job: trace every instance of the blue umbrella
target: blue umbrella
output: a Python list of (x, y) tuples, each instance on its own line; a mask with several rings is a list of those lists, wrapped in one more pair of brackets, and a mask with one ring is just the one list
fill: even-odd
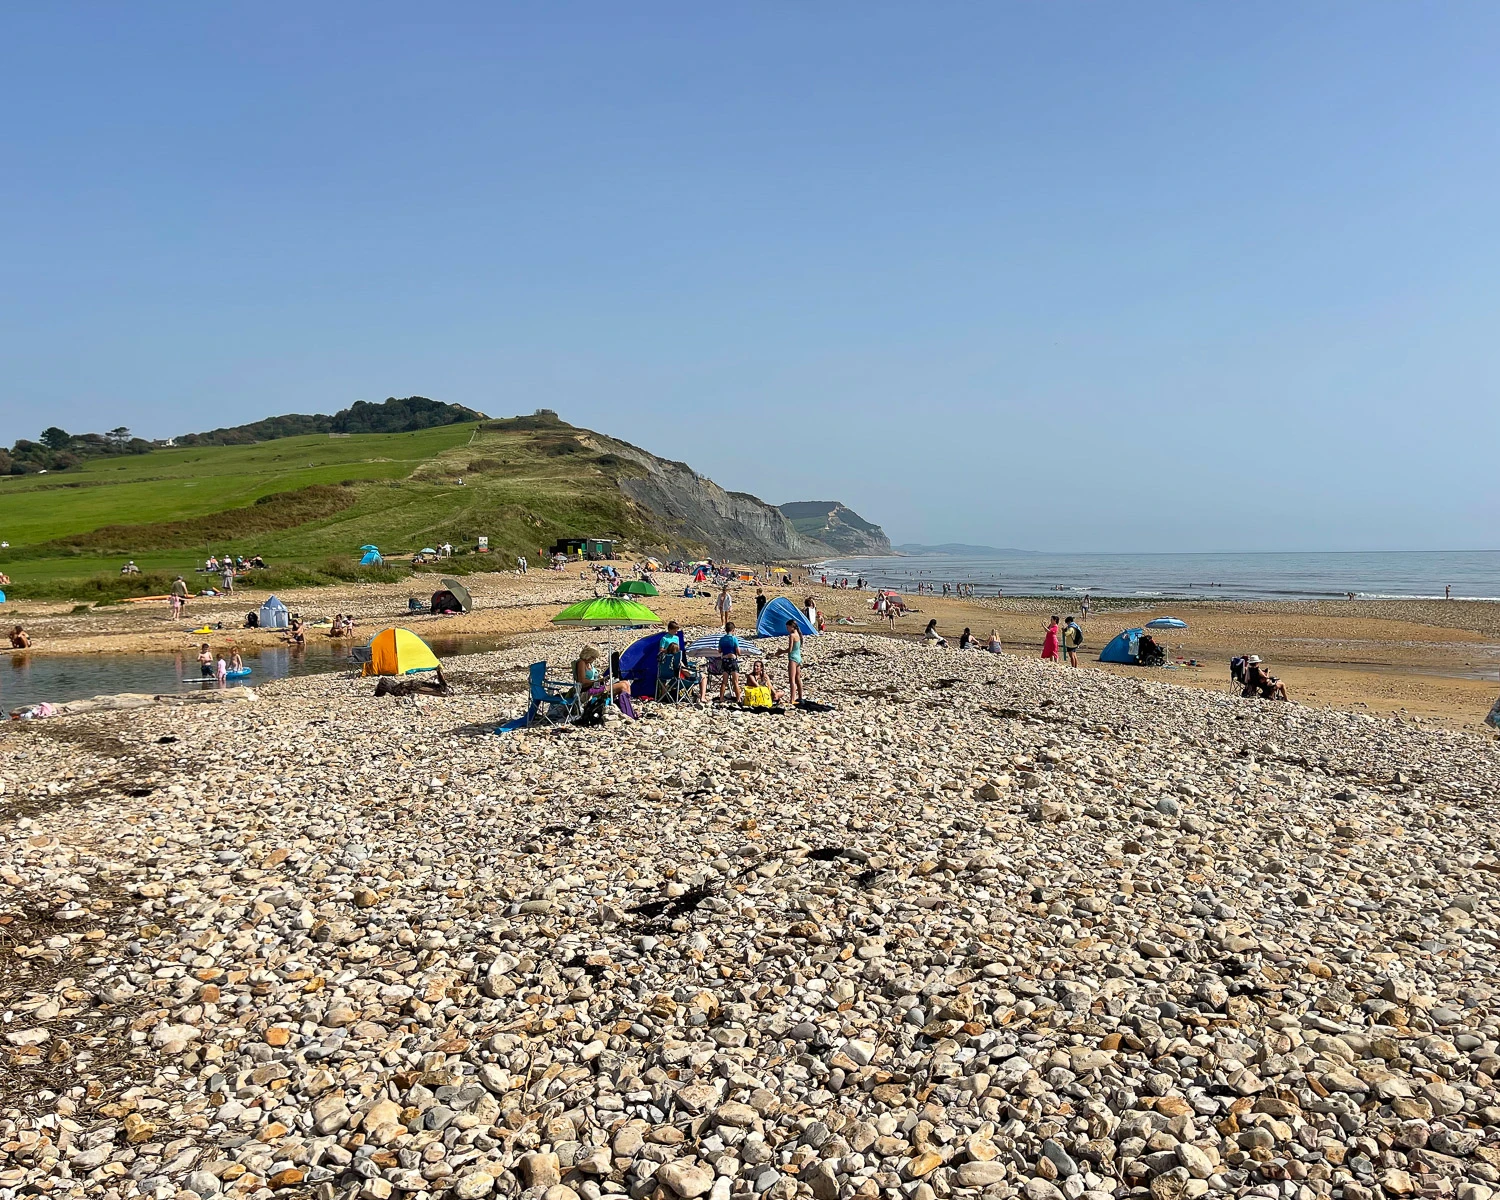
[(1173, 617), (1159, 617), (1147, 623), (1145, 628), (1168, 629), (1184, 629), (1188, 627), (1186, 621)]

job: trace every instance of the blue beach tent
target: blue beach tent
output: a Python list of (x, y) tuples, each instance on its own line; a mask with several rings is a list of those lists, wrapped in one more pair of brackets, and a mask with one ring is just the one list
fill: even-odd
[[(620, 677), (630, 683), (632, 696), (650, 697), (655, 694), (658, 666), (658, 654), (663, 637), (670, 636), (660, 631), (641, 637), (620, 654)], [(675, 635), (681, 647), (685, 641), (680, 631)]]
[(365, 552), (360, 562), (360, 565), (383, 565), (383, 559), (378, 550), (371, 548)]
[(1135, 665), (1139, 665), (1139, 640), (1143, 632), (1140, 628), (1124, 630), (1108, 643), (1100, 653), (1098, 661), (1104, 662)]
[(258, 627), (262, 629), (287, 629), (289, 625), (288, 610), (284, 603), (272, 594), (261, 606), (258, 615)]
[(786, 624), (788, 620), (795, 620), (804, 637), (817, 635), (818, 631), (808, 620), (805, 614), (785, 597), (777, 597), (768, 602), (757, 621), (756, 634), (761, 637), (786, 637)]

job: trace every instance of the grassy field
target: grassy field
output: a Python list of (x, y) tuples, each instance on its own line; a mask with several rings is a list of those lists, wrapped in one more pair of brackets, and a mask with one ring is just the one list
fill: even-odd
[[(615, 482), (627, 465), (584, 449), (566, 424), (525, 418), (429, 429), (413, 433), (299, 437), (246, 446), (184, 448), (97, 462), (66, 473), (0, 478), (0, 537), (11, 544), (0, 552), (0, 569), (12, 577), (11, 598), (93, 599), (156, 593), (177, 571), (188, 575), (210, 553), (259, 554), (279, 569), (297, 568), (303, 583), (347, 578), (366, 542), (396, 560), (445, 541), (467, 550), (484, 534), (495, 553), (453, 560), (456, 571), (510, 566), (517, 553), (533, 558), (559, 536), (612, 535), (650, 542), (650, 517), (622, 495)], [(131, 558), (147, 575), (121, 578), (117, 569)]]
[(364, 434), (341, 438), (313, 435), (244, 446), (211, 446), (158, 450), (146, 455), (99, 459), (67, 472), (0, 477), (0, 536), (15, 548), (88, 532), (105, 525), (171, 522), (250, 505), (263, 496), (320, 484), (405, 478), (427, 461), (470, 440), (474, 425), (459, 425), (399, 434)]

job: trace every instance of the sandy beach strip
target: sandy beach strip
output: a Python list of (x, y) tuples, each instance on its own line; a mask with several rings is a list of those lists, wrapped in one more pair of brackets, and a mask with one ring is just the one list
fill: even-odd
[[(1500, 605), (1479, 602), (1405, 601), (1218, 602), (1134, 604), (1096, 601), (1081, 662), (1093, 669), (1138, 674), (1138, 668), (1103, 666), (1095, 661), (1102, 646), (1120, 630), (1168, 613), (1189, 621), (1188, 630), (1168, 632), (1162, 639), (1172, 655), (1203, 664), (1171, 671), (1174, 683), (1213, 689), (1226, 687), (1228, 658), (1239, 652), (1259, 653), (1287, 683), (1295, 699), (1315, 705), (1412, 715), (1477, 728), (1500, 689)], [(426, 636), (504, 637), (544, 629), (559, 608), (601, 590), (575, 566), (568, 571), (482, 574), (465, 578), (477, 604), (474, 612), (452, 617), (406, 612), (408, 596), (424, 600), (437, 583), (436, 577), (379, 585), (356, 585), (294, 590), (281, 596), (291, 609), (314, 619), (348, 612), (356, 618), (358, 643), (387, 624), (400, 624)], [(38, 654), (180, 652), (206, 637), (216, 646), (280, 645), (279, 634), (242, 629), (245, 613), (263, 601), (267, 593), (244, 587), (231, 596), (193, 599), (185, 620), (174, 625), (163, 603), (108, 606), (74, 614), (72, 605), (15, 602), (0, 608), (0, 621), (25, 624)], [(1049, 598), (961, 599), (922, 595), (906, 597), (916, 610), (889, 626), (869, 610), (869, 593), (797, 584), (789, 592), (796, 602), (811, 594), (830, 620), (847, 619), (846, 631), (915, 638), (932, 616), (954, 642), (966, 625), (980, 638), (997, 628), (1008, 653), (1035, 656), (1050, 612), (1067, 613)], [(686, 577), (662, 574), (662, 595), (649, 601), (662, 618), (702, 625), (714, 615), (709, 598), (683, 598)], [(734, 614), (743, 628), (754, 621), (754, 586), (736, 585)], [(208, 636), (191, 632), (204, 624), (226, 627)], [(313, 628), (308, 637), (322, 640), (324, 630)]]

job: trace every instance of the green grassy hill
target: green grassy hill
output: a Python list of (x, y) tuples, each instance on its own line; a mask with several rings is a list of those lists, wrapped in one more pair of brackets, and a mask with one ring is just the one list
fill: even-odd
[[(11, 577), (10, 597), (103, 599), (162, 591), (171, 574), (190, 571), (209, 553), (262, 554), (277, 570), (256, 580), (276, 586), (369, 576), (355, 568), (359, 545), (372, 542), (392, 557), (445, 541), (468, 548), (486, 534), (495, 553), (457, 558), (444, 570), (488, 569), (511, 564), (515, 554), (535, 555), (559, 536), (613, 535), (653, 549), (666, 541), (652, 514), (619, 491), (618, 480), (643, 473), (639, 464), (590, 449), (580, 432), (549, 415), (430, 428), (411, 433), (292, 437), (254, 445), (189, 447), (94, 461), (64, 473), (0, 478), (1, 569)], [(121, 578), (117, 569), (131, 557), (147, 575)]]

